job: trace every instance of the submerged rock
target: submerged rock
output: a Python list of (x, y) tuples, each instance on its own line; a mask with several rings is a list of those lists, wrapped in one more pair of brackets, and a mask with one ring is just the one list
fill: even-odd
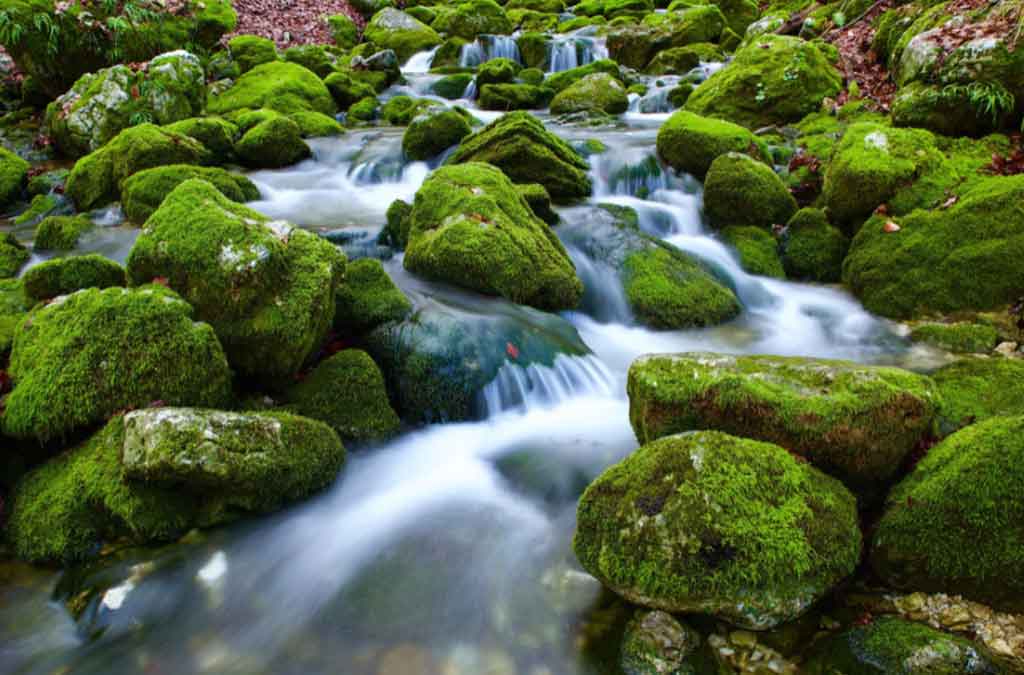
[(602, 474), (585, 492), (579, 503), (574, 549), (582, 565), (615, 592), (634, 603), (671, 612), (707, 612), (741, 627), (766, 629), (798, 617), (854, 570), (860, 556), (861, 540), (854, 498), (840, 483), (771, 444), (706, 431), (667, 437), (646, 445)]

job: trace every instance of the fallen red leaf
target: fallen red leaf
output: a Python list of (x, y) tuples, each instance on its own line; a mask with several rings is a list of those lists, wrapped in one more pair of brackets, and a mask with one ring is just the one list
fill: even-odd
[(506, 344), (506, 354), (512, 359), (518, 359), (520, 353), (517, 347), (510, 342)]

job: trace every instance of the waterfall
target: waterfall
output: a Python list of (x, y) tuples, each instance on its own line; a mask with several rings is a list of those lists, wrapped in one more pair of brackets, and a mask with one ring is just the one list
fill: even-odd
[(521, 64), (521, 58), (517, 44), (512, 36), (496, 35), (480, 35), (474, 42), (463, 45), (460, 54), (460, 66), (466, 68), (474, 68), (488, 61), (498, 58), (506, 58)]
[(411, 57), (409, 59), (401, 69), (402, 73), (407, 75), (412, 74), (423, 74), (429, 72), (435, 55), (439, 47), (425, 51), (418, 52)]
[(603, 153), (591, 158), (595, 197), (618, 196), (629, 196), (645, 198), (661, 190), (678, 189), (682, 182), (661, 166), (655, 154), (648, 149), (636, 150), (630, 149), (612, 153)]
[(668, 95), (679, 83), (681, 78), (677, 76), (662, 76), (649, 86), (647, 91), (643, 96), (635, 95), (630, 95), (630, 103), (629, 112), (646, 114), (667, 113), (672, 111), (674, 107), (668, 100)]
[(616, 391), (615, 378), (605, 365), (595, 355), (575, 356), (558, 355), (551, 367), (534, 364), (525, 367), (512, 363), (507, 363), (501, 368), (493, 381), (481, 392), (482, 406), (487, 418), (491, 418), (500, 413), (516, 410), (523, 411), (559, 405), (582, 396), (613, 397)]
[(603, 39), (578, 33), (576, 33), (553, 37), (547, 44), (547, 72), (552, 73), (559, 72), (582, 66), (607, 57), (608, 53)]

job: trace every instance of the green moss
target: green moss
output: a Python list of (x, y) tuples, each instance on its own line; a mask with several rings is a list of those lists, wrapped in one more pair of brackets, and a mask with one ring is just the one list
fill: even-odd
[(1003, 358), (966, 358), (945, 366), (932, 374), (941, 394), (940, 417), (940, 430), (944, 433), (949, 433), (965, 426), (995, 417), (1024, 414), (1024, 362)]
[(16, 226), (33, 225), (43, 220), (47, 215), (56, 210), (61, 206), (61, 200), (53, 195), (48, 194), (44, 195), (37, 195), (32, 198), (29, 208), (17, 216), (13, 221)]
[(235, 147), (237, 155), (246, 165), (258, 168), (279, 168), (292, 165), (311, 156), (313, 152), (303, 140), (302, 130), (297, 123), (288, 117), (277, 116), (262, 122), (245, 132)]
[(626, 258), (624, 286), (630, 307), (642, 322), (654, 328), (669, 329), (686, 328), (718, 324), (733, 318), (739, 314), (741, 308), (734, 294), (715, 280), (700, 264), (666, 246), (632, 254)]
[(238, 134), (238, 127), (223, 118), (215, 117), (188, 118), (163, 127), (168, 131), (190, 137), (200, 143), (222, 162), (227, 162), (233, 157), (234, 149), (234, 144)]
[(698, 429), (714, 429), (778, 444), (809, 460), (812, 464), (864, 492), (875, 492), (895, 476), (908, 453), (930, 434), (940, 400), (932, 380), (900, 369), (865, 366), (840, 361), (764, 356), (738, 357), (701, 353), (672, 356), (649, 356), (634, 363), (629, 372), (630, 420), (641, 443), (670, 434)]
[(520, 54), (521, 61), (527, 69), (545, 69), (548, 65), (548, 47), (549, 37), (545, 32), (528, 31), (520, 34), (516, 39), (516, 44)]
[(836, 228), (830, 225), (823, 211), (819, 209), (805, 208), (797, 212), (789, 221), (782, 237), (780, 249), (782, 263), (786, 273), (790, 278), (828, 283), (835, 283), (841, 280), (843, 261), (849, 248), (849, 240)]
[(307, 44), (290, 47), (285, 50), (283, 56), (285, 61), (303, 66), (321, 78), (325, 78), (334, 71), (338, 61), (338, 57), (333, 52), (323, 45), (315, 44)]
[(839, 95), (841, 80), (838, 72), (816, 45), (789, 36), (762, 36), (741, 47), (731, 62), (698, 87), (686, 103), (686, 110), (702, 115), (722, 118), (751, 128), (795, 122), (819, 108), (824, 98)]
[(343, 49), (351, 49), (359, 42), (359, 30), (357, 25), (351, 18), (344, 14), (336, 14), (328, 17), (327, 21), (333, 39), (336, 45)]
[(704, 212), (713, 227), (720, 228), (735, 225), (770, 228), (775, 225), (787, 223), (797, 209), (796, 202), (783, 181), (770, 167), (743, 154), (731, 152), (715, 158), (708, 171), (704, 185)]
[(620, 82), (607, 73), (594, 73), (579, 80), (559, 92), (551, 101), (551, 112), (556, 115), (598, 111), (610, 114), (622, 114), (628, 109), (629, 102), (624, 88)]
[(434, 172), (417, 192), (410, 219), (411, 225), (404, 263), (406, 269), (430, 278), (446, 281), (489, 295), (499, 295), (515, 302), (549, 310), (574, 309), (582, 294), (582, 285), (564, 248), (547, 225), (535, 217), (528, 204), (502, 172), (492, 166), (473, 162), (440, 168)]
[(5, 208), (22, 196), (27, 184), (27, 176), (30, 166), (28, 162), (4, 148), (0, 147), (0, 208)]
[(53, 259), (30, 268), (23, 277), (24, 287), (27, 298), (35, 303), (72, 293), (78, 290), (89, 288), (105, 288), (126, 285), (125, 270), (115, 262), (96, 254)]
[(691, 44), (717, 42), (726, 24), (725, 18), (719, 8), (713, 5), (700, 5), (662, 14), (649, 14), (639, 23), (630, 22), (610, 30), (607, 36), (607, 44), (610, 56), (624, 66), (638, 70), (644, 70), (656, 55), (663, 50), (685, 46)]
[(987, 353), (993, 350), (999, 342), (999, 335), (997, 329), (990, 325), (971, 323), (923, 323), (913, 327), (910, 336), (911, 341), (929, 344), (954, 353)]
[(364, 39), (382, 49), (392, 49), (400, 61), (404, 62), (418, 52), (433, 48), (441, 43), (441, 37), (431, 28), (406, 13), (394, 8), (386, 8), (375, 14), (364, 30)]
[(473, 132), (465, 116), (454, 110), (430, 109), (413, 119), (403, 136), (402, 143), (403, 153), (411, 160), (424, 161), (435, 157)]
[(672, 167), (703, 179), (715, 158), (730, 152), (746, 153), (758, 160), (768, 161), (770, 156), (766, 144), (741, 126), (717, 119), (704, 117), (685, 111), (680, 111), (673, 114), (659, 129), (657, 139), (658, 154)]
[(232, 38), (227, 44), (232, 58), (238, 65), (240, 70), (243, 74), (262, 64), (278, 61), (278, 54), (274, 42), (270, 39), (254, 35), (242, 35)]
[(365, 125), (373, 122), (378, 117), (379, 107), (377, 98), (370, 96), (362, 99), (350, 106), (346, 114), (346, 119), (349, 126)]
[[(257, 200), (260, 196), (258, 188), (247, 177), (218, 168), (199, 167), (188, 165), (170, 165), (137, 172), (123, 183), (123, 206), (126, 216), (136, 224), (143, 224), (177, 186), (189, 179), (201, 179), (213, 185), (228, 199), (240, 203)], [(37, 247), (39, 237), (37, 232)]]
[(559, 221), (559, 216), (552, 207), (550, 196), (542, 185), (536, 184), (516, 185), (517, 191), (523, 196), (533, 213), (539, 218), (550, 225), (556, 225)]
[(299, 126), (301, 137), (306, 138), (317, 138), (337, 136), (345, 133), (344, 128), (332, 117), (317, 112), (303, 111), (287, 116)]
[(389, 206), (386, 213), (386, 224), (379, 237), (379, 242), (384, 245), (403, 251), (407, 243), (410, 224), (411, 205), (402, 200), (395, 200)]
[(368, 97), (374, 97), (376, 92), (371, 85), (352, 77), (352, 73), (344, 72), (336, 72), (327, 77), (324, 82), (339, 109), (347, 110), (357, 102)]
[(1024, 417), (994, 418), (963, 429), (930, 450), (911, 474), (892, 491), (872, 545), (871, 562), (883, 579), (897, 588), (955, 593), (1005, 611), (1019, 612), (1024, 605), (1024, 581), (1017, 572), (1024, 563), (1024, 530), (1020, 527), (1024, 512), (1019, 496), (1024, 486)]
[(503, 84), (513, 82), (522, 68), (518, 63), (507, 58), (496, 58), (485, 62), (479, 66), (476, 77), (478, 88), (488, 84)]
[(721, 231), (721, 235), (726, 242), (737, 251), (742, 268), (751, 274), (779, 278), (785, 278), (785, 274), (778, 250), (778, 243), (772, 233), (767, 230), (758, 227), (742, 226), (730, 226)]
[(474, 76), (470, 73), (456, 73), (441, 78), (431, 86), (431, 90), (434, 94), (446, 99), (453, 100), (462, 98), (468, 85), (472, 82)]
[(719, 47), (711, 43), (698, 43), (685, 46), (672, 48), (658, 52), (646, 67), (645, 72), (654, 75), (661, 75), (672, 74), (685, 75), (698, 66), (703, 62), (719, 62), (724, 60), (724, 55)]
[(762, 629), (796, 618), (855, 568), (862, 547), (854, 499), (838, 482), (794, 458), (778, 446), (712, 431), (668, 437), (644, 446), (603, 473), (585, 492), (578, 506), (574, 551), (583, 567), (610, 588), (634, 603), (675, 612), (709, 613), (740, 626)]
[(208, 109), (211, 114), (224, 114), (243, 109), (254, 109), (266, 108), (285, 114), (303, 111), (312, 111), (334, 116), (336, 109), (335, 104), (326, 85), (315, 73), (297, 64), (285, 62), (273, 62), (258, 65), (238, 79), (234, 85), (224, 93), (209, 100)]
[[(337, 332), (344, 335), (357, 335), (368, 332), (379, 325), (389, 322), (402, 320), (412, 309), (412, 304), (405, 295), (393, 282), (379, 261), (374, 259), (364, 258), (353, 262), (348, 265), (344, 284), (339, 287), (336, 298), (336, 309), (334, 327)], [(397, 200), (395, 204), (405, 204)]]
[(549, 88), (528, 84), (491, 84), (483, 87), (480, 91), (477, 104), (484, 110), (510, 111), (519, 110), (535, 110), (545, 108), (551, 103), (553, 92)]
[(0, 236), (0, 279), (10, 278), (16, 276), (21, 267), (30, 259), (30, 252), (16, 239), (12, 233), (8, 232)]
[(439, 15), (431, 27), (440, 32), (446, 33), (448, 37), (456, 37), (471, 40), (482, 34), (496, 34), (503, 35), (510, 34), (514, 27), (501, 6), (493, 0), (470, 0), (454, 6), (451, 11)]
[(443, 105), (432, 99), (417, 99), (402, 94), (388, 99), (380, 109), (380, 116), (386, 123), (397, 126), (404, 126), (409, 124), (413, 118), (422, 112), (429, 112), (431, 108), (444, 109)]
[(511, 112), (488, 125), (483, 129), (466, 138), (448, 160), (448, 164), (468, 162), (486, 162), (499, 168), (513, 181), (519, 183), (536, 183), (545, 186), (554, 202), (564, 202), (587, 197), (591, 194), (591, 183), (588, 174), (589, 166), (585, 160), (563, 141), (546, 130), (541, 122), (528, 112)]
[(172, 405), (215, 406), (226, 402), (230, 394), (230, 371), (212, 328), (192, 320), (192, 308), (172, 292), (156, 286), (133, 290), (117, 288), (83, 290), (35, 311), (16, 333), (8, 371), (16, 386), (7, 398), (3, 424), (4, 432), (18, 438), (33, 438), (43, 441), (62, 438), (100, 423), (119, 410), (147, 405), (156, 400)]
[(617, 78), (621, 77), (619, 65), (611, 59), (601, 59), (579, 67), (551, 74), (544, 81), (545, 86), (557, 93), (588, 76), (597, 73), (605, 73)]
[(287, 392), (286, 399), (289, 407), (300, 414), (329, 424), (344, 440), (377, 440), (393, 435), (401, 423), (389, 403), (383, 377), (379, 369), (367, 353), (359, 350), (347, 349), (326, 359), (301, 381)]
[(6, 364), (12, 345), (17, 326), (24, 318), (30, 308), (29, 302), (24, 293), (23, 282), (19, 279), (0, 279), (0, 364)]
[(70, 172), (68, 169), (63, 168), (46, 171), (38, 174), (30, 178), (28, 182), (28, 194), (32, 196), (40, 196), (49, 195), (56, 191), (62, 191)]
[(1021, 266), (1016, 263), (1024, 253), (1024, 176), (986, 178), (978, 183), (949, 208), (929, 211), (919, 210), (895, 219), (900, 228), (899, 232), (885, 232), (886, 218), (876, 216), (866, 222), (854, 239), (844, 266), (844, 280), (869, 310), (889, 317), (908, 318), (931, 313), (995, 309), (1016, 301), (1022, 284)]

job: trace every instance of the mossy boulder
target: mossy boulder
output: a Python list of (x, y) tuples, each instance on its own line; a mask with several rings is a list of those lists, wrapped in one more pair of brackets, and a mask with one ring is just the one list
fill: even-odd
[(704, 62), (717, 62), (725, 60), (724, 54), (718, 46), (712, 43), (697, 43), (681, 47), (675, 47), (658, 52), (646, 67), (645, 72), (652, 75), (666, 75), (670, 74), (685, 75)]
[(334, 116), (336, 112), (335, 103), (327, 86), (315, 73), (298, 64), (280, 61), (275, 61), (257, 66), (240, 77), (229, 90), (209, 99), (208, 106), (209, 113), (221, 115), (245, 109), (255, 110), (265, 108), (285, 114), (308, 110)]
[(12, 345), (17, 326), (26, 316), (30, 308), (30, 303), (24, 293), (23, 282), (19, 279), (0, 279), (0, 363), (6, 364)]
[(1007, 672), (987, 650), (962, 637), (949, 634), (923, 624), (892, 616), (876, 617), (864, 625), (857, 625), (820, 641), (812, 648), (804, 671), (809, 675), (830, 675), (836, 673), (847, 673), (861, 675), (903, 674), (954, 675), (996, 675)]
[(14, 237), (13, 233), (8, 232), (0, 236), (0, 279), (4, 279), (14, 277), (29, 259), (31, 255), (29, 251)]
[(122, 204), (126, 216), (134, 223), (142, 225), (176, 187), (187, 180), (194, 179), (201, 179), (213, 185), (226, 197), (235, 202), (242, 203), (259, 199), (259, 190), (247, 177), (219, 168), (178, 164), (159, 167), (138, 172), (125, 181), (122, 188)]
[(550, 225), (556, 225), (559, 221), (559, 215), (552, 207), (550, 196), (542, 185), (536, 184), (523, 184), (515, 186), (522, 196), (523, 196), (533, 213), (539, 218)]
[(514, 27), (501, 5), (493, 0), (470, 0), (457, 5), (447, 12), (440, 14), (431, 27), (436, 30), (446, 34), (449, 38), (456, 37), (471, 41), (481, 34), (492, 34), (503, 35), (512, 33)]
[(318, 112), (302, 111), (287, 116), (290, 120), (297, 124), (302, 138), (320, 138), (336, 136), (344, 134), (345, 130), (335, 118)]
[(578, 505), (574, 551), (582, 566), (616, 593), (637, 604), (670, 612), (707, 613), (744, 628), (766, 629), (797, 618), (854, 570), (860, 558), (861, 540), (854, 497), (839, 482), (795, 458), (779, 446), (712, 431), (669, 436), (645, 445), (606, 471), (587, 488)]
[(979, 323), (963, 322), (946, 323), (938, 322), (925, 322), (913, 326), (909, 337), (913, 342), (927, 344), (950, 352), (964, 354), (986, 354), (992, 351), (999, 343), (999, 331), (992, 325)]
[(619, 64), (610, 59), (600, 59), (578, 67), (551, 74), (543, 81), (545, 86), (557, 93), (588, 76), (597, 73), (605, 73), (621, 80), (622, 76)]
[(325, 423), (335, 430), (344, 441), (379, 440), (392, 435), (398, 430), (400, 423), (398, 416), (390, 406), (383, 376), (371, 357), (364, 350), (346, 349), (324, 360), (298, 383), (286, 392), (285, 400), (289, 409), (299, 414)]
[(48, 250), (67, 251), (75, 248), (82, 234), (92, 230), (94, 226), (93, 222), (84, 216), (52, 216), (42, 220), (36, 228), (33, 245), (34, 249), (41, 250)]
[(657, 139), (657, 149), (660, 156), (675, 169), (689, 173), (703, 179), (712, 163), (717, 157), (730, 152), (745, 153), (759, 160), (768, 161), (770, 157), (767, 145), (745, 128), (727, 121), (702, 116), (686, 111), (676, 111), (659, 129)]
[(123, 130), (143, 120), (162, 125), (202, 114), (206, 101), (205, 73), (198, 57), (184, 50), (157, 56), (139, 72), (122, 64), (84, 75), (70, 90), (48, 106), (44, 123), (46, 132), (62, 154), (72, 157), (83, 156), (100, 148)]
[(0, 147), (0, 209), (5, 208), (20, 198), (26, 188), (28, 171), (30, 167), (29, 163), (17, 155), (5, 148)]
[(345, 14), (330, 15), (327, 20), (332, 38), (337, 46), (342, 49), (351, 49), (358, 44), (360, 34), (358, 26), (353, 19)]
[(324, 82), (339, 109), (346, 110), (354, 104), (367, 97), (374, 97), (376, 93), (373, 86), (353, 76), (351, 72), (335, 72), (326, 78)]
[(617, 79), (605, 73), (595, 73), (585, 77), (562, 90), (551, 101), (551, 113), (557, 115), (584, 112), (601, 112), (615, 115), (623, 113), (628, 109), (629, 103), (625, 88)]
[(480, 65), (477, 70), (476, 80), (478, 87), (490, 84), (501, 84), (513, 82), (520, 71), (522, 67), (515, 61), (508, 58), (498, 57), (487, 61)]
[(589, 164), (566, 143), (545, 129), (543, 124), (528, 112), (518, 111), (507, 114), (463, 140), (459, 147), (447, 160), (448, 164), (471, 162), (485, 162), (498, 167), (515, 183), (536, 183), (545, 186), (554, 202), (565, 202), (590, 196), (591, 182), (588, 174)]
[(941, 403), (939, 411), (939, 428), (941, 433), (950, 433), (962, 427), (995, 417), (1024, 415), (1024, 361), (1006, 358), (964, 358), (943, 367), (931, 374), (941, 394)]
[(80, 211), (87, 211), (119, 199), (122, 183), (137, 172), (154, 167), (175, 164), (208, 164), (211, 159), (210, 153), (202, 144), (187, 136), (168, 131), (149, 123), (124, 130), (108, 144), (76, 162), (67, 181), (66, 192)]
[(388, 6), (375, 14), (364, 30), (364, 38), (381, 49), (392, 49), (400, 61), (405, 61), (418, 52), (433, 48), (441, 43), (441, 37), (434, 30), (403, 11)]
[(378, 117), (380, 110), (379, 102), (376, 97), (367, 97), (355, 103), (346, 111), (346, 123), (350, 126), (366, 126), (372, 124)]
[(352, 261), (347, 267), (345, 281), (339, 288), (336, 295), (336, 311), (334, 325), (335, 330), (343, 335), (359, 335), (365, 333), (382, 324), (395, 321), (400, 321), (412, 311), (412, 304), (402, 291), (395, 285), (379, 260), (367, 258)]
[(655, 56), (661, 51), (693, 44), (717, 42), (726, 25), (725, 18), (720, 9), (712, 5), (701, 5), (661, 14), (650, 14), (639, 23), (632, 23), (619, 26), (610, 30), (607, 37), (608, 50), (612, 59), (625, 66), (638, 70), (644, 70)]
[(553, 91), (545, 87), (528, 84), (518, 83), (514, 84), (495, 84), (487, 85), (481, 88), (477, 102), (480, 108), (484, 110), (506, 111), (523, 110), (535, 110), (547, 107), (551, 102), (553, 95)]
[(216, 159), (217, 163), (226, 163), (232, 160), (234, 156), (234, 144), (240, 131), (235, 124), (219, 117), (197, 117), (183, 120), (164, 126), (167, 131), (184, 135), (201, 143)]
[(88, 441), (25, 475), (14, 491), (8, 533), (17, 556), (30, 561), (76, 561), (95, 556), (104, 542), (124, 538), (141, 545), (172, 540), (194, 527), (205, 527), (229, 521), (246, 512), (267, 512), (317, 491), (332, 482), (345, 461), (345, 451), (334, 431), (322, 423), (285, 413), (236, 413), (188, 408), (161, 407), (134, 411), (114, 419)]
[(173, 292), (157, 286), (127, 290), (123, 288), (81, 290), (38, 309), (16, 331), (8, 371), (15, 386), (7, 398), (3, 422), (4, 433), (17, 438), (34, 438), (42, 442), (61, 439), (101, 423), (116, 412), (161, 401), (169, 405), (221, 406), (228, 401), (231, 388), (231, 374), (222, 349), (211, 327), (193, 320), (193, 309)]
[(241, 161), (248, 166), (269, 169), (289, 166), (312, 156), (312, 151), (303, 139), (302, 130), (296, 122), (285, 116), (274, 116), (256, 125), (244, 133), (235, 146), (236, 153)]
[(434, 172), (417, 192), (410, 218), (410, 228), (404, 263), (406, 269), (429, 278), (445, 281), (489, 295), (499, 295), (515, 302), (549, 310), (572, 309), (578, 303), (583, 289), (568, 254), (547, 224), (538, 219), (512, 183), (501, 171), (487, 164), (472, 162), (443, 167)]
[(702, 115), (721, 118), (752, 128), (797, 122), (808, 114), (819, 109), (824, 99), (838, 95), (841, 87), (841, 77), (831, 62), (816, 44), (787, 36), (762, 36), (748, 43), (737, 51), (733, 60), (698, 87), (685, 103), (685, 110)]
[(704, 184), (704, 213), (713, 227), (720, 228), (737, 225), (767, 228), (787, 223), (797, 210), (796, 201), (781, 178), (767, 165), (741, 153), (730, 152), (718, 157), (711, 163)]
[(940, 401), (935, 384), (927, 377), (894, 368), (865, 366), (843, 361), (765, 356), (736, 357), (705, 352), (674, 355), (652, 355), (636, 360), (629, 370), (630, 421), (640, 443), (678, 432), (702, 429), (713, 429), (779, 444), (869, 497), (896, 476), (907, 455), (922, 441), (930, 437)]
[(1021, 468), (1024, 457), (1024, 417), (996, 417), (965, 428), (931, 449), (909, 476), (893, 489), (871, 545), (871, 565), (886, 582), (899, 589), (957, 594), (1004, 611), (1019, 612), (1024, 608), (1024, 577), (1020, 574), (1024, 561), (1024, 511), (1019, 498), (1024, 482)]
[(440, 111), (446, 109), (444, 105), (432, 99), (419, 99), (404, 95), (399, 95), (388, 99), (380, 109), (380, 116), (386, 123), (398, 126), (407, 126), (418, 114), (429, 112), (433, 109)]
[(26, 297), (33, 302), (40, 302), (87, 288), (105, 288), (126, 285), (125, 269), (115, 262), (97, 254), (88, 255), (53, 259), (32, 267), (24, 274), (23, 279)]
[(785, 272), (779, 254), (777, 241), (774, 235), (766, 229), (754, 226), (730, 226), (721, 230), (720, 234), (723, 240), (735, 250), (743, 269), (751, 274), (777, 278), (785, 278)]
[(843, 280), (870, 311), (894, 318), (909, 318), (932, 313), (996, 309), (1016, 301), (1024, 282), (1024, 269), (1016, 263), (1024, 253), (1024, 176), (987, 178), (969, 190), (949, 209), (919, 210), (894, 220), (900, 229), (892, 233), (886, 225), (890, 217), (875, 216), (865, 223), (853, 241), (843, 269)]
[(412, 119), (402, 138), (402, 150), (408, 158), (414, 160), (427, 160), (435, 157), (445, 150), (458, 143), (464, 138), (472, 133), (472, 129), (465, 115), (456, 110), (431, 108)]
[(289, 47), (282, 53), (285, 61), (298, 64), (308, 69), (319, 77), (324, 78), (331, 74), (338, 65), (339, 59), (334, 50), (330, 49), (324, 45), (316, 44), (306, 44)]
[(243, 74), (260, 65), (277, 61), (279, 57), (275, 43), (268, 38), (255, 35), (238, 35), (228, 41), (227, 45), (232, 60), (238, 65), (239, 71)]
[(465, 93), (467, 88), (474, 78), (473, 74), (469, 73), (455, 73), (443, 77), (435, 82), (431, 86), (431, 92), (438, 96), (450, 100), (454, 100), (462, 98)]
[(225, 197), (211, 184), (195, 179), (179, 184), (150, 217), (126, 260), (130, 283), (143, 284), (160, 277), (194, 306), (197, 318), (211, 324), (223, 344), (233, 367), (240, 373), (274, 385), (296, 373), (321, 344), (334, 320), (336, 289), (344, 277), (345, 255), (324, 239), (281, 221), (274, 221)]
[(793, 215), (783, 232), (780, 244), (781, 260), (787, 276), (794, 279), (830, 283), (837, 283), (842, 279), (842, 265), (850, 245), (849, 239), (837, 228), (830, 224), (825, 214), (821, 209), (805, 208)]

